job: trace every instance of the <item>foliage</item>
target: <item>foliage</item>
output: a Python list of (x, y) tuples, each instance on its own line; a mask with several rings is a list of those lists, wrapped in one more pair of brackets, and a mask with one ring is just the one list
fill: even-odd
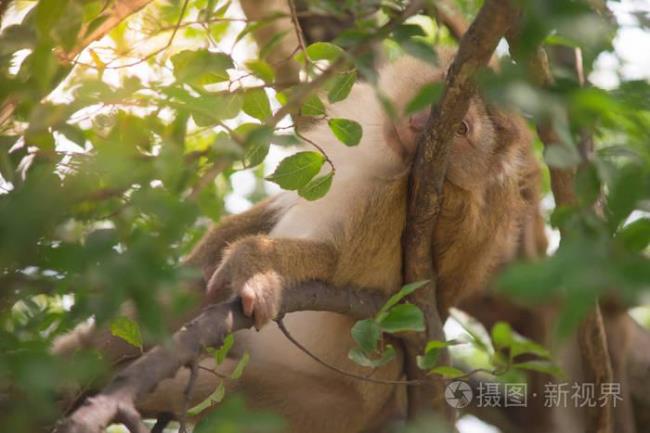
[[(375, 84), (372, 50), (350, 57), (351, 50), (379, 40), (390, 57), (402, 51), (434, 62), (433, 44), (454, 45), (452, 38), (429, 17), (419, 16), (386, 32), (382, 26), (400, 12), (404, 2), (355, 2), (309, 1), (312, 10), (330, 14), (355, 13), (354, 24), (332, 42), (315, 42), (286, 60), (303, 71), (305, 80), (317, 80), (323, 70), (342, 59), (343, 67), (315, 91), (299, 99), (303, 83), (276, 89), (276, 71), (269, 57), (286, 34), (279, 33), (253, 56), (251, 34), (271, 21), (243, 21), (230, 0), (166, 0), (153, 3), (115, 27), (105, 38), (85, 48), (81, 41), (106, 21), (104, 0), (43, 0), (14, 3), (0, 34), (0, 322), (0, 394), (20, 395), (0, 411), (2, 431), (33, 431), (37, 425), (50, 423), (60, 415), (54, 397), (71, 382), (86, 383), (107, 370), (98, 355), (83, 353), (62, 361), (48, 354), (53, 339), (90, 318), (138, 348), (167, 335), (166, 322), (188, 310), (196, 301), (182, 289), (194, 275), (177, 265), (210, 223), (228, 213), (229, 198), (253, 203), (271, 192), (263, 177), (312, 201), (326, 195), (336, 171), (323, 153), (292, 132), (289, 116), (275, 117), (280, 109), (325, 121), (341, 145), (356, 146), (363, 138), (363, 128), (353, 120), (328, 117), (327, 104), (345, 100), (358, 77)], [(550, 224), (567, 232), (556, 254), (545, 260), (511, 267), (499, 283), (509, 294), (537, 303), (560, 299), (565, 307), (559, 327), (568, 332), (597, 296), (614, 291), (633, 304), (650, 285), (650, 105), (650, 87), (646, 81), (622, 80), (616, 88), (581, 87), (572, 74), (558, 67), (555, 86), (543, 92), (527, 83), (525, 68), (504, 59), (499, 77), (486, 73), (480, 85), (487, 98), (527, 111), (533, 121), (554, 118), (567, 147), (545, 154), (546, 163), (562, 167), (578, 164), (576, 144), (585, 130), (593, 131), (598, 149), (592, 161), (580, 168), (577, 185), (579, 205), (554, 210)], [(611, 39), (617, 27), (592, 12), (585, 1), (527, 1), (521, 51), (525, 57), (540, 41), (553, 46), (582, 46), (587, 75), (599, 54), (611, 51)], [(359, 346), (349, 356), (363, 365), (376, 366), (391, 360), (395, 350), (381, 344), (381, 334), (422, 330), (422, 313), (409, 303), (398, 303), (415, 286), (406, 286), (376, 317), (357, 323), (352, 333)], [(553, 369), (547, 364), (518, 363), (513, 360), (525, 351), (547, 360), (545, 350), (514, 335), (505, 323), (492, 330), (490, 357), (497, 368), (507, 365), (523, 369)], [(225, 430), (249, 419), (235, 401), (206, 418), (196, 431), (208, 431), (210, 422)], [(439, 349), (451, 343), (431, 342), (421, 359), (421, 367), (452, 378), (460, 373), (436, 363)], [(407, 108), (413, 113), (438, 100), (440, 86), (425, 86)], [(244, 168), (254, 175), (253, 187), (243, 198), (233, 182)], [(136, 307), (137, 321), (124, 318), (120, 307), (128, 300)], [(459, 1), (462, 12), (473, 17), (480, 1)], [(224, 396), (222, 384), (203, 405), (194, 409), (197, 413)], [(270, 161), (289, 154), (270, 174)], [(597, 199), (603, 202), (602, 216), (591, 208)], [(213, 352), (221, 363), (229, 346)], [(307, 151), (293, 152), (291, 145), (306, 144)]]

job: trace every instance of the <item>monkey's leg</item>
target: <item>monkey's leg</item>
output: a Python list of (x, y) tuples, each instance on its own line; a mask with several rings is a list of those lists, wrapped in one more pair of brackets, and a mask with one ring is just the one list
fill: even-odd
[(330, 283), (335, 273), (338, 257), (338, 253), (335, 247), (328, 243), (304, 239), (277, 239), (261, 235), (241, 239), (226, 249), (222, 263), (208, 282), (208, 297), (215, 302), (223, 301), (235, 294), (241, 296), (244, 312), (248, 315), (254, 315), (258, 329), (278, 314), (283, 288), (310, 280), (321, 280)]

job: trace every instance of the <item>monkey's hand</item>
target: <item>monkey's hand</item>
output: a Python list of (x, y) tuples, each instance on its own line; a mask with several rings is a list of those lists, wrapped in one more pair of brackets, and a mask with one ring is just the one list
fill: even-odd
[(267, 323), (278, 315), (285, 280), (280, 273), (274, 267), (273, 258), (263, 252), (255, 244), (255, 237), (243, 239), (230, 246), (226, 251), (223, 260), (208, 282), (207, 293), (209, 301), (217, 303), (225, 301), (235, 296), (240, 296), (244, 314), (255, 319), (255, 326), (258, 330)]
[(260, 328), (278, 315), (281, 304), (284, 287), (292, 286), (308, 280), (316, 280), (329, 281), (334, 271), (337, 260), (336, 250), (330, 245), (321, 242), (301, 239), (276, 239), (261, 235), (244, 237), (232, 244), (226, 250), (220, 265), (209, 280), (207, 287), (208, 300), (212, 302), (222, 302), (235, 296), (241, 297), (244, 314), (254, 317), (256, 329)]

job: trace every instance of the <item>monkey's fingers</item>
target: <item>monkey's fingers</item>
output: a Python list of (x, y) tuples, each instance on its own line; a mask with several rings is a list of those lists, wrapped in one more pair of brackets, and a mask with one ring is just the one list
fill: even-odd
[(278, 315), (281, 298), (280, 294), (282, 289), (281, 280), (277, 274), (273, 273), (266, 273), (264, 274), (256, 274), (243, 285), (239, 293), (242, 300), (242, 306), (245, 314), (249, 316), (253, 316), (255, 321), (255, 327), (259, 330)]
[(245, 285), (242, 289), (239, 295), (240, 295), (242, 304), (243, 311), (246, 316), (250, 317), (254, 314), (255, 310), (255, 305), (257, 301), (257, 295), (255, 290), (249, 285)]

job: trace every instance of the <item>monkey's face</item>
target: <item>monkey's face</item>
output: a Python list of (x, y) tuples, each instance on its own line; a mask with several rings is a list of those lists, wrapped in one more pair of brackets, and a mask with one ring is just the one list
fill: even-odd
[[(474, 189), (486, 180), (491, 171), (496, 140), (494, 127), (481, 101), (477, 98), (472, 100), (467, 113), (455, 132), (450, 153), (447, 177), (449, 181), (464, 189)], [(429, 117), (429, 108), (425, 110), (387, 123), (385, 134), (390, 147), (396, 151), (402, 157), (410, 159), (414, 156), (416, 146), (419, 135), (424, 131)]]
[[(471, 102), (465, 117), (455, 132), (450, 153), (447, 175), (448, 181), (463, 189), (476, 191), (498, 177), (507, 162), (501, 160), (510, 156), (510, 152), (504, 152), (498, 142), (498, 131), (480, 97), (474, 97)], [(404, 113), (407, 105), (416, 95), (422, 86), (440, 81), (444, 78), (442, 69), (416, 59), (405, 57), (390, 65), (382, 75), (381, 80), (397, 113)], [(412, 160), (415, 152), (418, 137), (423, 132), (428, 120), (430, 109), (429, 107), (419, 112), (385, 119), (384, 136), (390, 148), (406, 161)]]

